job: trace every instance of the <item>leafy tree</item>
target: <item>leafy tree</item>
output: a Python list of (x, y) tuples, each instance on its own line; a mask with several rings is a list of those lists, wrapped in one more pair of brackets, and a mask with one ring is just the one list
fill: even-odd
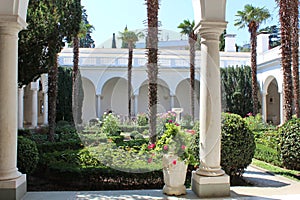
[(159, 23), (158, 18), (159, 0), (145, 0), (147, 7), (147, 27), (148, 25), (147, 32), (147, 40), (146, 45), (148, 61), (147, 62), (148, 84), (148, 100), (149, 98), (148, 104), (149, 126), (150, 139), (150, 143), (154, 144), (156, 141), (156, 135), (157, 137), (156, 128), (157, 102), (157, 90), (158, 68), (158, 27)]
[(79, 47), (82, 48), (94, 48), (95, 46), (94, 41), (91, 36), (91, 33), (95, 30), (94, 26), (91, 25), (88, 20), (88, 16), (86, 12), (86, 9), (82, 9), (82, 18), (81, 27), (80, 29), (82, 30), (79, 37)]
[(115, 33), (113, 33), (112, 46), (112, 48), (116, 48), (116, 44)]
[(38, 78), (42, 74), (48, 72), (48, 65), (47, 61), (48, 57), (47, 50), (47, 31), (45, 28), (46, 25), (43, 19), (46, 15), (45, 12), (46, 8), (44, 6), (40, 6), (42, 3), (36, 0), (29, 1), (27, 16), (27, 22), (28, 24), (27, 29), (22, 30), (19, 34), (19, 38), (18, 59), (18, 83), (19, 87), (26, 85)]
[(133, 49), (135, 45), (135, 44), (139, 39), (144, 37), (143, 33), (141, 32), (136, 33), (132, 31), (128, 31), (127, 27), (124, 31), (125, 32), (119, 32), (120, 37), (118, 38), (121, 39), (122, 39), (123, 43), (126, 43), (128, 48), (128, 88), (128, 119), (131, 120), (131, 93), (132, 71), (132, 67), (133, 53)]
[(238, 28), (243, 28), (247, 26), (250, 33), (251, 53), (251, 59), (252, 81), (252, 89), (253, 109), (253, 113), (255, 116), (258, 112), (258, 97), (257, 93), (258, 89), (257, 80), (257, 55), (256, 51), (257, 43), (257, 31), (259, 27), (260, 24), (270, 17), (270, 14), (268, 10), (264, 8), (255, 7), (249, 4), (245, 5), (245, 6), (243, 11), (238, 11), (236, 15), (237, 18), (234, 25), (240, 27)]
[(59, 67), (58, 70), (58, 93), (57, 104), (56, 121), (65, 120), (63, 121), (73, 122), (72, 110), (72, 106), (70, 103), (72, 100), (72, 70), (71, 68)]
[(252, 104), (251, 97), (252, 93), (251, 82), (251, 68), (248, 66), (237, 66), (235, 67), (231, 67), (221, 68), (221, 75), (222, 97), (222, 106), (224, 111), (227, 112), (238, 114), (243, 117), (248, 113), (252, 112)]
[(195, 116), (194, 112), (195, 108), (195, 51), (196, 53), (195, 45), (197, 41), (197, 34), (194, 33), (194, 29), (195, 23), (194, 21), (190, 22), (189, 20), (184, 20), (183, 22), (179, 24), (178, 28), (182, 29), (180, 33), (188, 36), (189, 37), (189, 41), (190, 67), (190, 91), (191, 109), (191, 113), (192, 119), (194, 122), (194, 116)]
[(48, 92), (49, 100), (48, 104), (49, 108), (48, 110), (49, 126), (49, 140), (53, 141), (54, 139), (56, 112), (57, 86), (57, 78), (58, 70), (57, 55), (61, 50), (64, 45), (64, 40), (70, 41), (73, 34), (79, 30), (79, 26), (81, 19), (81, 7), (80, 0), (43, 0), (45, 1), (31, 0), (29, 4), (28, 14), (30, 17), (28, 29), (28, 34), (32, 37), (29, 39), (36, 39), (37, 43), (41, 45), (40, 49), (36, 46), (36, 51), (28, 52), (29, 58), (38, 58), (35, 66), (42, 66), (41, 68), (48, 70)]
[(220, 39), (219, 47), (219, 51), (224, 51), (225, 49), (225, 42), (226, 28), (220, 36), (220, 37), (219, 41)]
[(275, 25), (271, 26), (268, 26), (264, 28), (259, 30), (260, 33), (265, 32), (266, 32), (270, 34), (269, 39), (269, 47), (272, 48), (273, 48), (280, 45), (280, 37), (279, 28)]

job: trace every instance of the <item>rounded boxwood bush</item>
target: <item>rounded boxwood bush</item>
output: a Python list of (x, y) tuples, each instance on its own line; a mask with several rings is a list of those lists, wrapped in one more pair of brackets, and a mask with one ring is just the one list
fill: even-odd
[(284, 166), (289, 169), (300, 170), (300, 119), (293, 119), (288, 121), (279, 129), (280, 137), (280, 145), (281, 155), (283, 163)]
[(27, 174), (28, 174), (32, 173), (35, 169), (37, 165), (39, 159), (39, 155), (36, 143), (33, 141), (27, 138), (22, 136), (18, 136), (17, 155), (17, 166), (20, 172)]
[(222, 128), (221, 151), (221, 165), (227, 174), (233, 177), (236, 176), (241, 176), (243, 173), (245, 168), (251, 163), (254, 156), (255, 150), (255, 143), (254, 136), (252, 132), (248, 127), (244, 120), (238, 114), (234, 114), (222, 113)]

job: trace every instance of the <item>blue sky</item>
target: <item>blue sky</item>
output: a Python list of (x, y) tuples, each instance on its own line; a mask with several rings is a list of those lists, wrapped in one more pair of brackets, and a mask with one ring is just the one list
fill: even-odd
[[(141, 29), (145, 29), (146, 25), (142, 22), (146, 19), (146, 9), (145, 0), (81, 0), (83, 6), (87, 9), (88, 19), (91, 24), (95, 27), (95, 31), (93, 32), (92, 37), (95, 41), (97, 48), (103, 42), (108, 39), (111, 38), (113, 33), (117, 33), (124, 30), (126, 24), (130, 30)], [(243, 29), (238, 29), (234, 24), (235, 16), (238, 10), (243, 10), (245, 4), (251, 4), (257, 7), (264, 7), (268, 9), (272, 16), (272, 18), (260, 26), (260, 29), (268, 25), (278, 25), (278, 10), (276, 6), (275, 0), (227, 0), (226, 13), (226, 21), (228, 21), (227, 29), (227, 33), (237, 34), (237, 44), (242, 45), (248, 42), (250, 37), (247, 28)], [(180, 30), (176, 27), (185, 19), (193, 20), (194, 14), (192, 4), (192, 0), (161, 0), (161, 4), (159, 12), (159, 19), (162, 25), (160, 29), (174, 30), (172, 31), (180, 32)]]

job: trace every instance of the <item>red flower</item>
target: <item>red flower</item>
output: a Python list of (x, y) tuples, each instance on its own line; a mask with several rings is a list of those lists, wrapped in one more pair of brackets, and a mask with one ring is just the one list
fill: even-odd
[(164, 145), (163, 148), (164, 150), (168, 150), (168, 145)]
[(177, 161), (175, 160), (174, 159), (172, 163), (175, 165), (177, 164)]
[(171, 119), (167, 121), (170, 123), (174, 123), (173, 122)]
[(149, 146), (148, 144), (148, 149), (154, 149), (155, 145), (156, 144), (150, 144)]

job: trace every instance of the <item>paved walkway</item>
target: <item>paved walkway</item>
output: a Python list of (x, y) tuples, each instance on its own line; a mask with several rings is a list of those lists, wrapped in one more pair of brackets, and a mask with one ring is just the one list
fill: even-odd
[[(245, 179), (256, 185), (254, 186), (247, 186), (231, 187), (231, 196), (227, 198), (217, 198), (227, 200), (231, 199), (256, 200), (278, 200), (282, 199), (293, 200), (300, 200), (300, 182), (290, 180), (284, 177), (270, 174), (259, 168), (251, 166), (249, 166), (244, 174)], [(178, 197), (167, 196), (163, 195), (162, 190), (127, 190), (123, 191), (91, 191), (69, 192), (28, 192), (22, 200), (147, 200), (164, 199), (168, 200), (183, 199), (199, 199), (191, 190), (187, 190), (187, 195), (182, 196)]]

